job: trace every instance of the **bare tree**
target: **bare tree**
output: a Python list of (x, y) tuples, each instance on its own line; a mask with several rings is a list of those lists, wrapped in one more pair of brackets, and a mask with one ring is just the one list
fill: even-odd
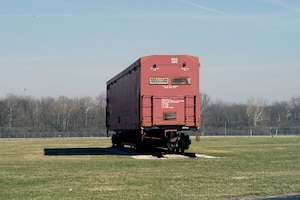
[(206, 93), (202, 93), (200, 94), (201, 98), (201, 108), (200, 113), (202, 117), (203, 113), (205, 113), (209, 104), (211, 99), (210, 98)]
[(11, 94), (8, 94), (5, 101), (5, 106), (8, 112), (7, 116), (8, 118), (8, 127), (12, 132), (12, 127), (16, 126), (20, 126), (19, 122), (18, 124), (18, 119), (20, 115), (19, 104), (19, 97), (15, 95)]
[(254, 123), (253, 124), (254, 129), (256, 127), (258, 122), (265, 120), (266, 120), (264, 113), (267, 102), (267, 100), (263, 98), (256, 98), (252, 97), (247, 100), (247, 105), (246, 110), (248, 117), (250, 123)]
[(103, 130), (107, 127), (105, 127), (106, 121), (106, 93), (104, 92), (102, 93), (96, 97), (96, 112), (95, 116), (97, 127), (102, 130)]
[(289, 121), (291, 114), (291, 107), (288, 102), (284, 101), (282, 102), (276, 102), (271, 105), (268, 110), (268, 115), (270, 119), (270, 125), (273, 127), (281, 128), (288, 127), (289, 125)]
[(292, 97), (290, 101), (291, 107), (291, 121), (293, 126), (297, 126), (295, 125), (299, 124), (300, 118), (300, 97), (293, 97), (293, 99)]

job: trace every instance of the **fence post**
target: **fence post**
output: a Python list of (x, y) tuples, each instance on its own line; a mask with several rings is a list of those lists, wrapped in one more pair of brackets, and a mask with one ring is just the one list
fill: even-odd
[(227, 134), (227, 122), (225, 122), (225, 137)]

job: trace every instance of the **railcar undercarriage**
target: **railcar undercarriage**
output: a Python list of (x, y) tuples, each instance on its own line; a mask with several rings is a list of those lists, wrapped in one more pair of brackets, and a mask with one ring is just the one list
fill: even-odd
[(167, 148), (168, 150), (173, 152), (182, 153), (190, 147), (191, 141), (188, 134), (187, 136), (183, 131), (175, 129), (154, 129), (146, 130), (142, 129), (140, 130), (122, 131), (118, 131), (112, 135), (112, 145), (120, 147), (128, 146), (136, 148), (137, 150), (150, 149), (157, 147)]

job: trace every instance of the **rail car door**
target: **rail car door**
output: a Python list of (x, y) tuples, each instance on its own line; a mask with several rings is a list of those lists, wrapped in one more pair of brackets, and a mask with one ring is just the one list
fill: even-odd
[(197, 100), (198, 102), (197, 96), (173, 97), (163, 97), (147, 96), (143, 96), (141, 100), (141, 126), (153, 126), (176, 125), (189, 126), (194, 127), (199, 126), (199, 113), (197, 109), (199, 109), (197, 105)]
[(172, 97), (166, 97), (148, 96), (144, 95), (141, 99), (141, 125), (147, 127), (153, 126), (174, 125), (184, 125), (184, 98)]

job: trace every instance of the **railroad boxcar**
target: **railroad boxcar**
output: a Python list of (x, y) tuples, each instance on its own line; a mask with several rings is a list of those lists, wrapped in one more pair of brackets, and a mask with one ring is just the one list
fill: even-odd
[(112, 138), (112, 143), (117, 146), (130, 145), (138, 148), (143, 147), (163, 147), (173, 151), (178, 151), (183, 152), (188, 149), (191, 142), (189, 136), (191, 131), (198, 132), (200, 125), (200, 110), (199, 73), (200, 65), (198, 57), (189, 55), (151, 55), (142, 57), (107, 82), (107, 97), (106, 120), (107, 133), (114, 131)]

